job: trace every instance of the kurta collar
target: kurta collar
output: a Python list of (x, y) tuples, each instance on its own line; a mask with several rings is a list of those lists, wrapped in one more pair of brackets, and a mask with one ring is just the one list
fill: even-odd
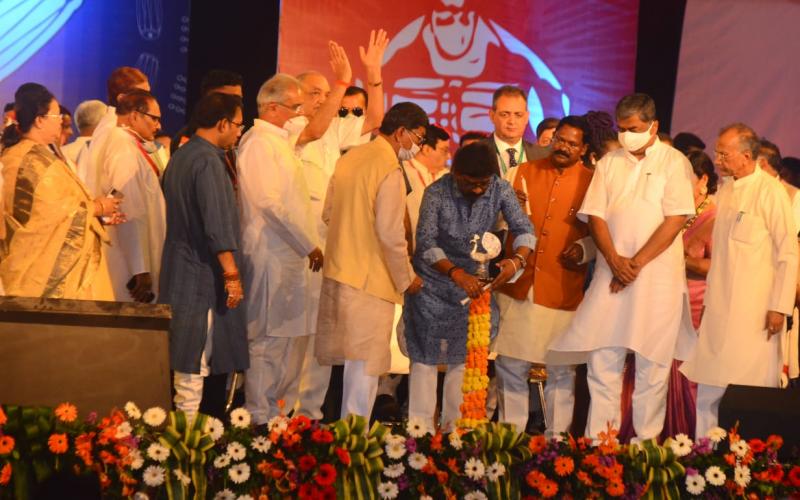
[(744, 177), (737, 179), (732, 178), (733, 182), (733, 188), (736, 189), (746, 186), (754, 182), (763, 172), (760, 167), (756, 163), (755, 169), (752, 173)]
[(284, 139), (288, 140), (289, 136), (289, 132), (285, 129), (277, 126), (267, 121), (256, 118), (253, 126), (255, 129), (263, 131), (273, 135), (276, 135)]

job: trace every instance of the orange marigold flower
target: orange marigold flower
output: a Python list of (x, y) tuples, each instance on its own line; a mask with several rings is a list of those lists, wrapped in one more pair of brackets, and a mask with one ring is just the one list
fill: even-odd
[(551, 480), (545, 480), (540, 483), (538, 488), (540, 492), (544, 498), (550, 498), (555, 496), (558, 492), (558, 487), (557, 483)]
[(625, 491), (624, 485), (621, 480), (613, 479), (608, 483), (606, 487), (606, 491), (609, 495), (613, 497), (617, 497), (623, 495)]
[(5, 485), (9, 483), (11, 478), (12, 470), (10, 463), (6, 463), (0, 471), (0, 485)]
[(1, 405), (0, 408), (0, 426), (4, 425), (7, 421), (7, 417)]
[(528, 446), (531, 452), (535, 454), (539, 453), (544, 450), (546, 444), (546, 440), (543, 435), (532, 436), (529, 442)]
[(554, 463), (554, 467), (556, 474), (563, 477), (568, 475), (572, 473), (574, 469), (574, 462), (572, 458), (568, 456), (562, 457), (557, 457)]
[(68, 448), (68, 440), (66, 434), (52, 434), (48, 440), (48, 445), (51, 452), (55, 454), (62, 454), (66, 452)]
[(0, 455), (4, 455), (12, 452), (15, 445), (15, 441), (12, 436), (4, 435), (0, 437)]
[(54, 412), (57, 418), (63, 422), (68, 423), (74, 422), (77, 418), (78, 414), (76, 407), (70, 403), (65, 402), (59, 405), (55, 408)]

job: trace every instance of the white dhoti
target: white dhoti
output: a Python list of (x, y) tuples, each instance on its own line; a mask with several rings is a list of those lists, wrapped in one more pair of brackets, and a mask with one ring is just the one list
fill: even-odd
[(706, 436), (709, 430), (718, 426), (719, 416), (719, 408), (721, 400), (727, 388), (717, 386), (702, 384), (698, 384), (697, 390), (696, 411), (696, 420), (695, 435), (697, 439)]
[(295, 415), (301, 414), (316, 420), (323, 419), (322, 408), (329, 384), (331, 372), (331, 366), (324, 366), (319, 364), (314, 354), (315, 335), (310, 335), (305, 349), (300, 376), (291, 381), (287, 398), (291, 398), (288, 402), (290, 408), (294, 408)]
[(369, 418), (372, 412), (378, 388), (379, 376), (368, 375), (366, 371), (366, 361), (360, 360), (346, 360), (344, 363), (343, 382), (343, 391), (341, 413), (341, 417), (344, 418), (351, 414), (357, 415)]
[[(623, 367), (629, 349), (618, 347), (610, 347), (593, 351), (589, 354), (587, 379), (591, 400), (586, 435), (596, 440), (601, 432), (605, 432), (609, 423), (617, 430), (621, 425), (621, 397), (623, 381)], [(639, 441), (657, 437), (663, 429), (666, 406), (666, 396), (671, 365), (664, 365), (654, 362), (635, 352), (636, 369), (634, 390), (632, 396), (632, 422)]]
[(204, 378), (210, 374), (210, 361), (212, 353), (213, 343), (212, 339), (213, 333), (213, 311), (209, 309), (208, 313), (206, 338), (203, 351), (201, 357), (200, 370), (199, 374), (186, 373), (175, 371), (173, 378), (175, 393), (174, 398), (174, 402), (176, 409), (184, 412), (190, 422), (199, 411), (203, 392)]
[(246, 371), (245, 386), (246, 409), (252, 414), (253, 422), (258, 425), (267, 423), (270, 418), (280, 415), (281, 411), (278, 401), (285, 401), (293, 382), (299, 377), (304, 358), (306, 346), (310, 336), (284, 337), (274, 337), (263, 335), (249, 341), (250, 369)]
[[(410, 367), (409, 384), (409, 418), (416, 417), (423, 419), (431, 430), (439, 428), (434, 420), (437, 398), (438, 366), (412, 362)], [(455, 426), (455, 422), (460, 418), (460, 406), (463, 400), (462, 388), (465, 365), (461, 364), (448, 364), (444, 380), (441, 417), (441, 430), (446, 431), (452, 430)]]

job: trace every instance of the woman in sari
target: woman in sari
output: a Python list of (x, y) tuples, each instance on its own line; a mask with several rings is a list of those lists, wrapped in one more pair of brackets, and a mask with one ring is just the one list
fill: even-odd
[[(7, 295), (77, 299), (114, 300), (103, 256), (102, 243), (109, 241), (98, 217), (109, 217), (112, 223), (122, 222), (123, 218), (117, 211), (119, 200), (104, 197), (93, 200), (84, 185), (65, 162), (58, 149), (48, 146), (58, 143), (61, 131), (61, 115), (58, 102), (45, 87), (34, 83), (21, 85), (15, 95), (16, 124), (6, 129), (3, 139), (6, 154), (24, 140), (27, 148), (12, 173), (8, 165), (4, 165), (5, 194), (4, 198), (6, 231), (5, 246), (7, 252), (0, 263), (0, 276)], [(13, 182), (13, 189), (9, 189), (8, 182)]]

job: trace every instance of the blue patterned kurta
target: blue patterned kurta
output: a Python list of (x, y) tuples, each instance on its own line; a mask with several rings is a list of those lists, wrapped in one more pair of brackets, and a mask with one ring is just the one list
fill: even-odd
[[(422, 202), (416, 236), (417, 245), (413, 260), (414, 269), (424, 282), (422, 290), (417, 295), (406, 295), (404, 313), (405, 334), (410, 360), (426, 364), (456, 364), (465, 362), (467, 328), (469, 308), (459, 303), (467, 294), (449, 278), (435, 269), (432, 265), (445, 258), (473, 275), (479, 266), (470, 256), (472, 235), (481, 235), (493, 229), (501, 212), (515, 238), (514, 248), (521, 246), (535, 247), (532, 225), (523, 211), (511, 185), (506, 181), (493, 177), (485, 193), (472, 203), (463, 197), (451, 175), (446, 175), (425, 189)], [(496, 335), (499, 315), (496, 303), (492, 298), (492, 336)]]
[(189, 142), (179, 148), (172, 157), (164, 174), (163, 186), (166, 205), (167, 231), (162, 260), (159, 301), (171, 305), (173, 314), (169, 334), (171, 369), (186, 373), (199, 373), (201, 357), (206, 339), (208, 310), (213, 310), (214, 325), (211, 364), (211, 373), (225, 373), (248, 369), (249, 363), (244, 303), (234, 310), (227, 309), (222, 270), (216, 254), (231, 250), (240, 270), (241, 264), (239, 255), (240, 235), (238, 210), (231, 182), (227, 176), (222, 149), (195, 135)]

